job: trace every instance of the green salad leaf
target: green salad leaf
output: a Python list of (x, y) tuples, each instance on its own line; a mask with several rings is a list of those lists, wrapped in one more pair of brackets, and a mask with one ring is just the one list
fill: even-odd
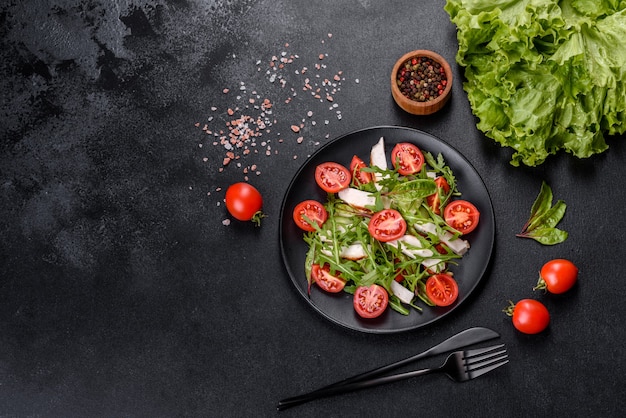
[(561, 221), (565, 214), (566, 208), (565, 201), (559, 200), (553, 205), (553, 194), (551, 189), (545, 181), (542, 184), (540, 191), (532, 206), (530, 216), (522, 230), (517, 236), (523, 238), (530, 238), (544, 245), (553, 245), (564, 242), (568, 236), (567, 232), (556, 228), (557, 224)]
[(548, 156), (562, 150), (584, 159), (608, 149), (604, 136), (622, 134), (626, 131), (626, 14), (626, 0), (447, 0), (445, 8), (456, 27), (459, 46), (456, 58), (457, 63), (465, 68), (464, 89), (467, 93), (473, 112), (478, 119), (477, 127), (488, 137), (504, 146), (514, 149), (511, 164), (518, 167), (520, 163), (531, 166), (542, 164)]

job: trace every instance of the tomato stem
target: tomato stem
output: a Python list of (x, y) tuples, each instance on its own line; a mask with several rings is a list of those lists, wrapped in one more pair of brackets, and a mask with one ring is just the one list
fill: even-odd
[(266, 215), (260, 210), (254, 214), (250, 220), (258, 227), (261, 225), (261, 219), (266, 217)]
[(508, 316), (512, 318), (515, 307), (515, 303), (514, 305), (513, 301), (509, 300), (509, 306), (508, 306), (502, 311)]
[(537, 284), (534, 288), (533, 286), (533, 291), (540, 290), (544, 290), (544, 292), (547, 292), (547, 284), (544, 279), (540, 276), (538, 280)]

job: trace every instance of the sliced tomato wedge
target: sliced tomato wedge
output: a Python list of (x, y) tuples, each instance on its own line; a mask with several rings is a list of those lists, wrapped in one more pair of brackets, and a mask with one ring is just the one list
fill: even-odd
[(336, 293), (340, 292), (344, 289), (346, 281), (337, 276), (335, 276), (330, 273), (330, 268), (328, 264), (326, 264), (322, 267), (318, 264), (313, 264), (311, 272), (311, 276), (314, 282), (323, 290), (330, 293)]
[(391, 157), (392, 163), (400, 175), (410, 175), (420, 171), (425, 161), (423, 154), (417, 146), (411, 143), (397, 143), (392, 150)]
[(360, 185), (370, 183), (372, 180), (372, 173), (364, 172), (360, 169), (367, 167), (365, 163), (361, 158), (356, 155), (354, 155), (351, 161), (350, 167), (350, 171), (353, 180), (356, 185)]
[(364, 318), (375, 318), (379, 316), (384, 312), (388, 305), (389, 297), (387, 291), (382, 287), (376, 284), (373, 284), (369, 286), (361, 286), (356, 289), (353, 299), (353, 306), (358, 315)]
[(381, 242), (388, 242), (400, 238), (405, 234), (407, 227), (406, 221), (404, 220), (399, 212), (393, 209), (385, 209), (374, 214), (370, 220), (368, 227), (368, 230), (371, 236)]
[(448, 274), (436, 274), (429, 277), (426, 282), (425, 287), (426, 294), (433, 303), (438, 306), (448, 306), (455, 302), (458, 297), (458, 286), (455, 279)]
[(437, 189), (435, 193), (427, 197), (426, 200), (427, 205), (432, 209), (435, 214), (440, 214), (441, 202), (441, 196), (446, 194), (450, 191), (450, 187), (447, 181), (444, 176), (440, 176), (435, 178), (435, 182)]
[(315, 172), (315, 178), (318, 185), (325, 191), (331, 193), (336, 193), (348, 187), (351, 181), (351, 175), (349, 170), (342, 165), (334, 162), (326, 162), (317, 166)]
[(480, 214), (479, 210), (471, 203), (465, 200), (454, 200), (447, 205), (444, 211), (444, 218), (447, 224), (462, 234), (467, 234), (473, 231), (477, 226), (479, 222)]
[(328, 216), (327, 211), (321, 203), (314, 200), (306, 200), (301, 202), (294, 208), (293, 215), (294, 222), (304, 231), (314, 231), (316, 228), (305, 220), (305, 216), (320, 227), (324, 224)]

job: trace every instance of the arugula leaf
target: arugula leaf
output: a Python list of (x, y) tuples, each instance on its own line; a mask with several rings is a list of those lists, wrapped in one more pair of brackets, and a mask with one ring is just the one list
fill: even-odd
[(522, 238), (531, 238), (544, 245), (554, 245), (562, 242), (566, 240), (568, 236), (567, 232), (555, 227), (563, 219), (566, 209), (565, 201), (559, 200), (552, 206), (553, 194), (551, 189), (544, 180), (542, 184), (540, 191), (532, 206), (530, 217), (520, 233), (515, 235)]

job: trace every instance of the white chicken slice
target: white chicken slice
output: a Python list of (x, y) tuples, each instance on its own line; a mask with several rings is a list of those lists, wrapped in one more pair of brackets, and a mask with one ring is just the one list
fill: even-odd
[(421, 241), (416, 237), (412, 235), (405, 235), (393, 241), (386, 242), (395, 248), (401, 247), (401, 252), (411, 258), (421, 257), (423, 258), (432, 257), (434, 254), (432, 250), (428, 249), (424, 249)]
[[(346, 247), (342, 247), (339, 254), (340, 258), (352, 260), (357, 260), (365, 258), (368, 255), (364, 247), (360, 242), (356, 242)], [(332, 252), (324, 248), (321, 252), (328, 256), (332, 256)]]
[(345, 202), (351, 206), (356, 208), (365, 209), (369, 206), (376, 206), (376, 200), (375, 196), (368, 192), (349, 187), (338, 192), (338, 197)]
[(394, 280), (391, 283), (391, 289), (394, 295), (397, 296), (400, 301), (406, 304), (410, 304), (415, 296), (411, 291), (403, 286), (399, 283)]
[(424, 249), (421, 241), (416, 237), (412, 235), (406, 235), (396, 240), (386, 242), (397, 249), (401, 244), (401, 252), (411, 258), (421, 257), (425, 259), (420, 263), (428, 270), (434, 272), (440, 272), (446, 269), (446, 262), (437, 258), (429, 258), (436, 255), (436, 253), (429, 249)]
[(427, 223), (419, 224), (419, 223), (414, 225), (417, 230), (424, 233), (436, 235), (439, 237), (440, 241), (447, 245), (450, 249), (458, 255), (463, 255), (469, 250), (470, 246), (468, 241), (454, 236), (453, 234), (448, 231), (444, 231), (440, 234), (437, 233), (437, 229), (435, 224), (431, 223)]
[(385, 150), (384, 138), (382, 136), (377, 143), (371, 148), (370, 157), (370, 164), (375, 167), (385, 170), (388, 168)]

